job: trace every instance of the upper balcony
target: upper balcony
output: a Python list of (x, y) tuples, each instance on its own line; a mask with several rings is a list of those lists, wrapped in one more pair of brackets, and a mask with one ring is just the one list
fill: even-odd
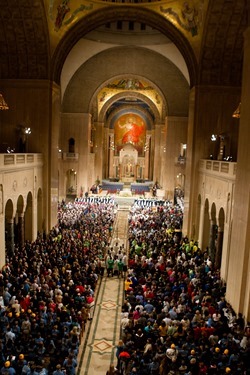
[(5, 154), (0, 154), (0, 171), (19, 169), (23, 167), (29, 167), (42, 166), (43, 164), (43, 158), (42, 154), (34, 154), (28, 153), (30, 154), (20, 153), (10, 153)]
[(232, 180), (235, 180), (236, 176), (237, 164), (236, 162), (232, 162), (213, 160), (201, 159), (199, 162), (199, 171), (202, 173), (213, 175), (215, 177), (221, 177)]

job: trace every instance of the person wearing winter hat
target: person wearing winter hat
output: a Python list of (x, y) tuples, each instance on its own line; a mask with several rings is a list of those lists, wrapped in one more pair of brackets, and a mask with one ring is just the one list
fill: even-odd
[(10, 361), (8, 360), (3, 364), (5, 365), (1, 368), (0, 373), (0, 374), (9, 375), (14, 375), (16, 374), (16, 370), (12, 366)]

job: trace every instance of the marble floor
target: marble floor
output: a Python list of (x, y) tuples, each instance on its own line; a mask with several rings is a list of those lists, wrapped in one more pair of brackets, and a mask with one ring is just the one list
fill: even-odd
[[(124, 282), (123, 278), (112, 277), (108, 278), (105, 274), (99, 284), (95, 298), (95, 308), (93, 320), (88, 322), (83, 337), (79, 353), (77, 375), (105, 375), (111, 363), (116, 364), (115, 349), (120, 337), (120, 317), (123, 300)], [(129, 205), (119, 206), (112, 238), (113, 243), (118, 241), (121, 246), (123, 243), (127, 251), (127, 237)]]

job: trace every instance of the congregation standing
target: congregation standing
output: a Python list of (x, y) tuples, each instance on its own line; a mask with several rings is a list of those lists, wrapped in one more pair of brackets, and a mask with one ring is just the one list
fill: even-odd
[(102, 262), (105, 262), (105, 255), (110, 244), (111, 231), (116, 215), (117, 208), (113, 199), (95, 201), (83, 200), (67, 204), (63, 202), (58, 205), (58, 223), (47, 236), (39, 234), (36, 240), (32, 243), (28, 241), (21, 247), (17, 245), (13, 256), (7, 256), (7, 261), (0, 273), (0, 374), (21, 374), (44, 375), (49, 374), (60, 375), (64, 374), (75, 375), (78, 363), (77, 358), (80, 344), (87, 322), (93, 318), (96, 286), (101, 274)]
[(200, 249), (197, 242), (182, 236), (183, 211), (181, 206), (165, 201), (161, 204), (145, 204), (137, 200), (129, 213), (129, 229), (128, 233), (129, 255), (118, 242), (111, 245), (111, 238), (117, 210), (117, 206), (111, 198), (106, 201), (81, 199), (69, 204), (62, 202), (58, 207), (58, 223), (48, 235), (40, 234), (33, 243), (27, 241), (23, 247), (16, 247), (14, 256), (7, 256), (6, 264), (0, 272), (0, 374), (60, 375), (64, 374), (75, 375), (78, 363), (77, 359), (81, 340), (86, 325), (93, 317), (97, 284), (104, 277), (124, 277), (124, 300), (121, 316), (121, 336), (116, 349), (117, 366), (111, 365), (108, 374), (133, 375), (153, 374), (158, 375), (249, 374), (250, 328), (241, 314), (236, 315), (225, 299), (226, 286), (220, 278), (219, 270), (215, 269), (208, 252)]
[(198, 243), (181, 235), (183, 215), (181, 205), (174, 205), (170, 203), (155, 207), (135, 204), (131, 209), (129, 217), (129, 246), (130, 250), (127, 276), (124, 284), (125, 298), (121, 315), (121, 339), (116, 347), (117, 366), (109, 369), (108, 374), (118, 374), (141, 375), (145, 374), (160, 375), (200, 375), (233, 374), (246, 375), (250, 373), (250, 326), (245, 321), (243, 316), (235, 313), (225, 298), (226, 286), (220, 278), (220, 272), (215, 268), (207, 250), (203, 251), (199, 248)]

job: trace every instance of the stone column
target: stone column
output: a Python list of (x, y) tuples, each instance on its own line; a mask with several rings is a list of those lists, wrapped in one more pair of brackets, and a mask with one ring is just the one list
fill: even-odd
[[(61, 102), (60, 89), (54, 82), (51, 86), (51, 104), (49, 113), (51, 114), (51, 121), (44, 121), (45, 123), (48, 122), (50, 127), (49, 131), (50, 133), (49, 143), (45, 137), (44, 140), (44, 144), (48, 143), (48, 153), (44, 150), (43, 155), (45, 159), (44, 162), (44, 167), (47, 163), (48, 166), (48, 181), (44, 181), (44, 185), (45, 189), (48, 189), (49, 196), (48, 197), (48, 204), (49, 210), (44, 217), (49, 218), (48, 229), (52, 228), (57, 222), (57, 205), (59, 197), (58, 165), (58, 151), (59, 135), (61, 127), (61, 121), (60, 117), (61, 109)], [(41, 138), (39, 142), (42, 142)], [(44, 126), (42, 124), (41, 128)], [(46, 131), (43, 132), (46, 134)]]
[(200, 209), (200, 218), (199, 227), (198, 242), (199, 248), (202, 249), (203, 243), (203, 238), (204, 222), (204, 215), (205, 209), (204, 204), (201, 204)]
[(92, 130), (95, 134), (94, 139), (94, 143), (95, 163), (95, 167), (96, 175), (98, 175), (100, 180), (104, 179), (103, 178), (103, 158), (105, 157), (103, 143), (104, 145), (104, 123), (100, 122), (101, 123), (96, 122), (93, 126)]
[(230, 253), (230, 246), (232, 230), (232, 224), (233, 220), (232, 215), (233, 199), (232, 201), (233, 193), (234, 189), (235, 191), (235, 185), (236, 184), (233, 183), (229, 184), (229, 186), (230, 193), (228, 193), (227, 199), (227, 203), (225, 219), (224, 227), (223, 240), (223, 246), (221, 264), (220, 272), (222, 280), (226, 282), (227, 282), (228, 272), (228, 268)]
[(2, 214), (0, 214), (0, 269), (5, 263), (5, 224), (4, 215)]
[(36, 186), (35, 189), (35, 191), (33, 199), (32, 210), (32, 241), (35, 241), (37, 237), (38, 231), (38, 202), (36, 190)]
[(104, 156), (103, 161), (103, 172), (102, 174), (103, 178), (108, 178), (109, 172), (109, 130), (108, 128), (104, 128), (104, 132), (103, 149)]
[(160, 124), (156, 124), (155, 127), (155, 135), (154, 154), (154, 161), (153, 174), (154, 172), (153, 178), (154, 182), (160, 180), (161, 172), (161, 130), (161, 126)]
[(149, 179), (149, 155), (150, 149), (149, 144), (150, 146), (150, 140), (151, 136), (150, 135), (146, 135), (146, 139), (145, 150), (145, 154), (144, 161), (145, 159), (144, 168), (144, 174), (143, 178), (145, 179)]
[(250, 119), (249, 93), (250, 81), (250, 27), (248, 27), (244, 34), (244, 50), (243, 69), (242, 82), (241, 105), (241, 116), (239, 122), (239, 133), (236, 180), (235, 187), (233, 210), (232, 217), (233, 217), (230, 247), (230, 259), (229, 257), (226, 298), (232, 306), (236, 313), (241, 312), (246, 320), (250, 321), (250, 274), (249, 270), (250, 256), (249, 248), (250, 238), (250, 196), (249, 192), (250, 180), (250, 154), (249, 150), (250, 140), (250, 133), (249, 129)]
[(88, 189), (96, 182), (97, 176), (94, 165), (94, 157), (92, 160), (90, 157), (91, 135), (91, 115), (88, 113), (73, 114), (75, 115), (70, 120), (75, 129), (75, 137), (81, 140), (79, 143), (79, 160), (78, 165), (79, 165), (77, 181), (78, 191), (81, 186), (84, 192), (88, 191)]
[(114, 134), (110, 134), (109, 137), (109, 176), (107, 177), (113, 178), (114, 176)]
[(180, 163), (178, 159), (180, 155), (181, 151), (181, 144), (186, 144), (187, 140), (187, 117), (182, 117), (168, 116), (166, 119), (165, 131), (162, 135), (163, 140), (165, 139), (164, 143), (163, 152), (162, 156), (163, 160), (162, 164), (164, 168), (162, 175), (162, 183), (163, 187), (167, 192), (168, 198), (172, 200), (174, 197), (174, 191), (176, 187), (177, 175), (181, 174), (184, 175), (185, 173), (185, 163)]

